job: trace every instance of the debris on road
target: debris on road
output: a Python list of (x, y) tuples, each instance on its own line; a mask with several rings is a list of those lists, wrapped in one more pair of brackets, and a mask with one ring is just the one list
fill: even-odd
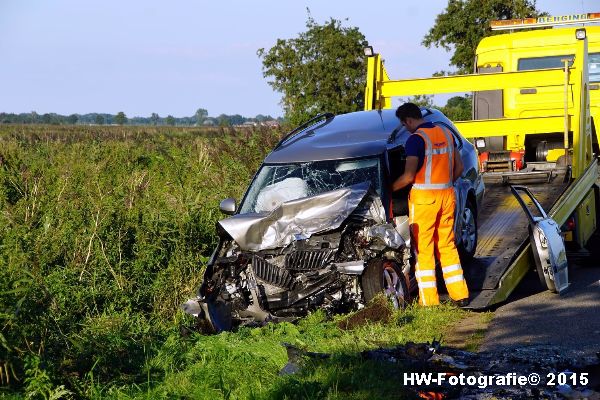
[(291, 344), (287, 343), (281, 343), (286, 349), (288, 358), (288, 362), (286, 364), (279, 373), (280, 376), (285, 375), (289, 375), (299, 373), (302, 367), (302, 362), (303, 358), (320, 359), (326, 359), (330, 357), (330, 354), (323, 353), (309, 352), (303, 350)]
[[(418, 343), (408, 342), (404, 345), (386, 349), (382, 348), (361, 352), (362, 359), (399, 364), (405, 372), (432, 373), (434, 377), (439, 373), (445, 373), (445, 377), (457, 376), (461, 374), (478, 378), (484, 376), (529, 376), (536, 373), (541, 379), (539, 384), (513, 385), (466, 385), (452, 386), (447, 379), (441, 385), (435, 384), (412, 385), (407, 387), (420, 397), (442, 399), (458, 398), (465, 399), (518, 399), (539, 398), (556, 399), (600, 399), (600, 352), (595, 356), (586, 355), (549, 345), (534, 345), (514, 347), (507, 347), (493, 351), (475, 353), (442, 346), (435, 340), (431, 343)], [(279, 374), (292, 374), (300, 371), (302, 358), (318, 359), (328, 358), (328, 354), (318, 353), (308, 353), (286, 344), (289, 361)], [(582, 377), (585, 373), (587, 384), (573, 384), (573, 376)], [(558, 375), (566, 377), (567, 382), (557, 379)], [(399, 382), (405, 383), (403, 377), (398, 376)], [(556, 377), (551, 384), (548, 378), (552, 376)]]

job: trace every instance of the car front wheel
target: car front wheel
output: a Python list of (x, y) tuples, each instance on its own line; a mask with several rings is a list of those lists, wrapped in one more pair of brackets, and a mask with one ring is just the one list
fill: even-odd
[(364, 298), (367, 303), (382, 292), (393, 304), (395, 308), (403, 308), (407, 305), (408, 295), (408, 291), (405, 278), (399, 266), (394, 262), (381, 259), (374, 259), (369, 262), (361, 279), (361, 284), (364, 294)]
[(461, 228), (458, 233), (459, 237), (457, 243), (457, 245), (462, 263), (470, 261), (474, 257), (477, 246), (477, 242), (478, 238), (477, 233), (477, 224), (475, 207), (471, 199), (467, 201), (461, 217)]

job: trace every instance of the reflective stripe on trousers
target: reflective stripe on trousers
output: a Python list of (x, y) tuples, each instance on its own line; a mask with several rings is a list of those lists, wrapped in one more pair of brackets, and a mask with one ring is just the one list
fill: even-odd
[(409, 198), (410, 221), (412, 241), (417, 258), (415, 269), (415, 274), (419, 287), (419, 302), (423, 305), (438, 305), (439, 301), (435, 275), (435, 263), (436, 257), (440, 262), (445, 282), (450, 298), (456, 300), (468, 298), (469, 294), (457, 250), (455, 245), (453, 228), (454, 224), (455, 200), (454, 189), (434, 190), (421, 190), (412, 188)]

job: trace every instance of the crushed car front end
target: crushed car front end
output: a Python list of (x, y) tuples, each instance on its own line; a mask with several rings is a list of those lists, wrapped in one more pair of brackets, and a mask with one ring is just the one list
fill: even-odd
[(217, 223), (220, 243), (206, 270), (198, 298), (188, 301), (183, 308), (204, 320), (212, 331), (231, 330), (237, 326), (261, 324), (271, 321), (289, 321), (305, 315), (312, 310), (321, 309), (331, 313), (347, 312), (358, 309), (378, 293), (383, 292), (400, 308), (408, 299), (409, 252), (405, 242), (409, 240), (407, 223), (397, 227), (387, 221), (385, 208), (381, 200), (381, 167), (379, 157), (365, 159), (292, 164), (273, 166), (265, 165), (257, 174), (240, 208), (241, 212)]

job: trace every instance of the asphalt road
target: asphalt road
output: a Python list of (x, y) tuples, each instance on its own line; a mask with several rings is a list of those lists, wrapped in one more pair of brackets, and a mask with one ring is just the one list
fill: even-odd
[(569, 275), (570, 287), (566, 293), (560, 296), (547, 291), (541, 291), (536, 275), (530, 274), (521, 284), (514, 295), (503, 305), (497, 309), (487, 331), (480, 350), (492, 351), (506, 347), (547, 344), (559, 347), (578, 354), (593, 355), (600, 351), (600, 260), (589, 260), (596, 265), (583, 267), (570, 264)]
[[(533, 344), (551, 344), (583, 355), (594, 355), (600, 352), (600, 232), (596, 231), (586, 248), (594, 249), (593, 254), (582, 258), (570, 259), (569, 276), (570, 286), (567, 292), (561, 296), (542, 290), (535, 270), (529, 273), (505, 304), (496, 309), (493, 319), (489, 326), (480, 349), (489, 351), (507, 347), (512, 347)], [(600, 174), (600, 163), (598, 167)]]

